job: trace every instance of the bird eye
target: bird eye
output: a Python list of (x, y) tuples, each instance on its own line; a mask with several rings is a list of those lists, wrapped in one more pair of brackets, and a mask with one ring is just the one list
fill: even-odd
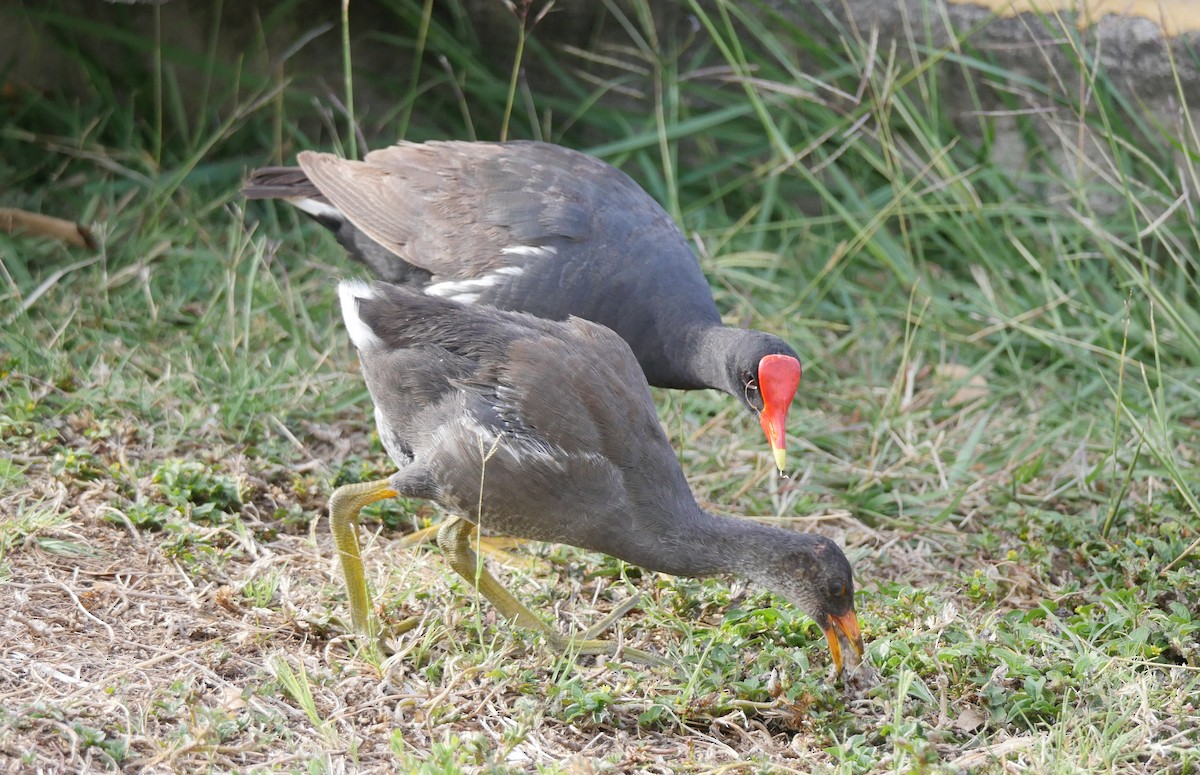
[(752, 374), (743, 372), (742, 377), (745, 396), (748, 402), (752, 403), (759, 393), (759, 388), (756, 379)]

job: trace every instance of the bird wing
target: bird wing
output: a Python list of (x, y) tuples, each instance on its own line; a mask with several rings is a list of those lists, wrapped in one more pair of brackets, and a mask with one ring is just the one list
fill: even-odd
[(694, 500), (675, 453), (662, 428), (641, 369), (627, 344), (608, 328), (572, 317), (553, 334), (539, 334), (514, 340), (508, 348), (508, 356), (488, 380), (497, 385), (498, 414), (519, 418), (527, 438), (538, 442), (523, 447), (533, 453), (547, 448), (559, 460), (567, 461), (562, 474), (547, 487), (579, 491), (566, 507), (572, 513), (569, 542), (612, 553), (623, 535), (672, 535), (680, 528), (675, 519), (682, 503)]
[(384, 283), (376, 283), (369, 288), (373, 297), (358, 300), (358, 316), (379, 343), (361, 354), (366, 364), (381, 357), (375, 353), (385, 352), (409, 370), (407, 374), (392, 366), (389, 390), (412, 411), (419, 411), (452, 389), (466, 393), (464, 407), (482, 426), (570, 454), (603, 455), (619, 465), (637, 464), (629, 455), (629, 439), (649, 436), (670, 449), (663, 435), (641, 370), (628, 345), (609, 329), (577, 318), (555, 323), (529, 315), (458, 303)]
[[(610, 329), (578, 318), (570, 318), (556, 332), (515, 339), (509, 347), (507, 358), (499, 365), (493, 378), (498, 385), (502, 413), (517, 417), (548, 444), (569, 454), (599, 455), (629, 475), (651, 470), (678, 468), (673, 452), (662, 430), (644, 376), (628, 345)], [(536, 362), (536, 371), (524, 365)]]
[(440, 278), (472, 278), (556, 254), (555, 243), (589, 238), (594, 228), (588, 206), (589, 180), (579, 166), (606, 165), (582, 154), (547, 145), (543, 154), (516, 153), (510, 144), (449, 142), (445, 143), (403, 143), (369, 153), (363, 161), (346, 160), (330, 154), (303, 151), (297, 158), (309, 180), (352, 224), (393, 253)]

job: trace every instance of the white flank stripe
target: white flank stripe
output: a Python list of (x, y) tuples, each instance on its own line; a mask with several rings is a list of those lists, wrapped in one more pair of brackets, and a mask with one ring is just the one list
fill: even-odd
[(447, 297), (465, 303), (472, 303), (476, 301), (483, 290), (497, 285), (510, 278), (518, 276), (525, 270), (521, 267), (508, 266), (500, 268), (491, 273), (478, 277), (455, 281), (443, 281), (429, 285), (424, 290), (424, 294), (439, 297)]
[(361, 280), (341, 280), (338, 286), (338, 290), (343, 318), (350, 337), (355, 346), (361, 350), (377, 349), (384, 345), (382, 341), (359, 316), (357, 300), (360, 298), (369, 299), (375, 298), (375, 293), (368, 283)]
[(494, 273), (480, 277), (459, 281), (445, 281), (432, 284), (426, 287), (424, 291), (426, 295), (441, 297), (451, 296), (455, 294), (475, 292), (496, 285), (502, 278)]
[(311, 199), (307, 198), (303, 199), (289, 200), (292, 204), (304, 212), (316, 217), (326, 217), (341, 221), (345, 220), (341, 212), (335, 207), (327, 203)]
[(543, 246), (511, 245), (500, 250), (501, 255), (517, 255), (532, 258), (550, 257), (557, 254), (557, 249), (553, 246)]

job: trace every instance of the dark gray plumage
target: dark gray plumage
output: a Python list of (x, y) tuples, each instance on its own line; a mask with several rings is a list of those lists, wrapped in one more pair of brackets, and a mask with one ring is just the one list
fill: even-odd
[(659, 421), (636, 361), (625, 342), (608, 329), (575, 317), (561, 323), (433, 297), (383, 283), (350, 282), (340, 284), (343, 316), (359, 353), (382, 439), (399, 470), (385, 484), (401, 495), (431, 499), (487, 528), (511, 536), (564, 543), (606, 553), (649, 569), (685, 576), (737, 573), (772, 589), (808, 614), (824, 629), (840, 670), (842, 643), (861, 656), (862, 645), (854, 612), (852, 571), (843, 553), (832, 540), (708, 513), (697, 505)]

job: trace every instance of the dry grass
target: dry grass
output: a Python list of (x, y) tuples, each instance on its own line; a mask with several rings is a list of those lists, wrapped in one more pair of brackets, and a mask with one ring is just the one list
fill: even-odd
[[(628, 571), (593, 554), (534, 545), (517, 552), (530, 563), (504, 571), (511, 585), (561, 626), (583, 628), (636, 590), (643, 602), (612, 634), (630, 645), (669, 656), (681, 669), (655, 671), (618, 660), (558, 659), (490, 615), (429, 548), (401, 549), (397, 530), (373, 534), (366, 550), (369, 577), (389, 619), (421, 616), (421, 626), (393, 641), (396, 654), (379, 666), (359, 657), (330, 612), (345, 605), (316, 483), (332, 475), (301, 463), (285, 467), (229, 448), (146, 445), (135, 421), (106, 423), (87, 411), (56, 417), (53, 455), (15, 451), (22, 482), (4, 490), (5, 536), (0, 697), (5, 758), (20, 771), (364, 771), (549, 768), (554, 771), (810, 771), (838, 769), (854, 736), (894, 741), (898, 726), (916, 721), (922, 743), (914, 752), (896, 744), (871, 769), (940, 761), (949, 769), (1010, 768), (1041, 772), (1097, 731), (1090, 721), (1077, 729), (1068, 701), (1061, 726), (1023, 731), (1005, 723), (983, 737), (995, 710), (961, 683), (971, 657), (957, 654), (931, 675), (917, 676), (909, 667), (841, 687), (823, 681), (827, 660), (819, 635), (811, 632), (794, 663), (792, 648), (767, 635), (767, 655), (723, 651), (729, 611), (743, 609), (751, 592), (739, 584), (690, 582)], [(987, 516), (986, 477), (963, 498), (962, 519), (933, 527), (898, 518), (891, 527), (870, 527), (843, 511), (786, 520), (831, 535), (846, 547), (864, 589), (860, 609), (876, 666), (898, 645), (987, 642), (1007, 612), (1032, 610), (1063, 593), (1046, 566), (992, 559), (971, 547), (970, 524)], [(1195, 744), (1194, 668), (1161, 666), (1120, 687), (1133, 716), (1117, 718), (1122, 750), (1135, 759), (1122, 773), (1170, 768), (1181, 745)], [(798, 484), (761, 476), (766, 462), (728, 424), (707, 429), (691, 452), (721, 461), (721, 471), (697, 477), (753, 482), (736, 502), (752, 512), (757, 491), (771, 491), (785, 514)], [(363, 421), (303, 422), (288, 430), (299, 460), (376, 459)], [(162, 475), (188, 454), (202, 461), (192, 471), (236, 481), (237, 503), (225, 504), (233, 520), (198, 521), (171, 491), (180, 483)], [(936, 450), (970, 433), (974, 412), (963, 409), (955, 421), (907, 423), (897, 440), (906, 448)], [(911, 477), (914, 465), (928, 472), (916, 489), (937, 487), (928, 453), (914, 453), (872, 477)], [(707, 686), (697, 677), (709, 671), (743, 680), (764, 670), (765, 694)], [(133, 503), (166, 509), (166, 529), (135, 528), (128, 520)], [(992, 600), (974, 600), (961, 580), (979, 576), (996, 587)], [(990, 683), (1017, 688), (996, 664), (980, 664)], [(89, 459), (89, 468), (63, 470), (63, 448)], [(1052, 651), (1070, 642), (1052, 628), (1035, 632)], [(1154, 707), (1164, 690), (1178, 698), (1171, 708)], [(1104, 668), (1109, 674), (1134, 668), (1117, 660)], [(1079, 767), (1100, 767), (1105, 755)], [(279, 514), (304, 515), (280, 524)]]
[[(792, 478), (774, 478), (755, 423), (718, 395), (659, 393), (660, 415), (702, 506), (832, 536), (853, 560), (870, 667), (844, 686), (830, 681), (821, 631), (779, 601), (734, 579), (672, 579), (565, 546), (523, 545), (501, 579), (562, 630), (581, 631), (636, 594), (640, 603), (608, 635), (671, 660), (673, 670), (548, 654), (538, 640), (495, 619), (431, 547), (403, 548), (404, 534), (439, 517), (426, 503), (383, 503), (369, 511), (365, 562), (378, 613), (388, 622), (420, 618), (381, 663), (344, 638), (346, 606), (323, 511), (333, 486), (389, 473), (333, 299), (332, 278), (350, 272), (332, 241), (275, 209), (243, 213), (235, 190), (245, 169), (293, 146), (330, 147), (337, 139), (304, 132), (342, 122), (311, 112), (311, 98), (247, 73), (253, 95), (226, 63), (52, 11), (24, 10), (96, 87), (95, 100), (21, 94), (5, 104), (16, 125), (0, 127), (0, 164), (11, 206), (95, 223), (100, 250), (84, 254), (38, 239), (0, 235), (0, 769), (17, 772), (799, 772), (1192, 773), (1200, 769), (1199, 514), (1194, 474), (1200, 442), (1200, 351), (1194, 195), (1199, 142), (1189, 124), (1155, 125), (1106, 80), (1074, 28), (1056, 30), (1080, 58), (1077, 71), (1041, 84), (1005, 71), (962, 42), (898, 54), (867, 34), (830, 41), (728, 2), (703, 19), (690, 48), (670, 59), (648, 44), (590, 51), (662, 85), (599, 81), (647, 110), (592, 104), (594, 77), (571, 104), (491, 73), (480, 49), (420, 3), (396, 2), (397, 27), (424, 25), (420, 42), (390, 39), (398, 62), (447, 57), (413, 75), (398, 103), (410, 136), (544, 135), (571, 144), (589, 136), (674, 211), (688, 230), (728, 321), (779, 332), (805, 355), (804, 397), (791, 414)], [(949, 72), (978, 99), (972, 149), (941, 102)], [(1012, 172), (994, 163), (993, 129), (1013, 127), (1041, 169)], [(205, 120), (191, 122), (176, 74), (200, 66)], [(569, 79), (572, 60), (533, 45), (527, 51)], [(95, 40), (116, 46), (126, 68), (95, 60)], [(506, 114), (512, 83), (529, 110)], [(812, 70), (797, 76), (793, 45)], [(633, 42), (648, 13), (625, 26)], [(690, 59), (703, 46), (721, 61)]]
[[(182, 563), (165, 552), (162, 533), (137, 531), (120, 515), (118, 485), (102, 478), (84, 485), (51, 471), (47, 460), (29, 456), (21, 488), (7, 489), (0, 508), (25, 520), (4, 559), (0, 708), (4, 708), (4, 754), (16, 768), (54, 772), (112, 768), (148, 772), (262, 769), (393, 771), (399, 762), (424, 760), (437, 748), (477, 750), (484, 761), (521, 768), (536, 764), (584, 772), (601, 760), (621, 770), (675, 771), (684, 761), (697, 770), (745, 760), (802, 766), (814, 753), (803, 710), (785, 699), (712, 714), (701, 696), (691, 705), (697, 720), (659, 730), (639, 728), (637, 718), (662, 693), (677, 693), (686, 676), (616, 664), (553, 659), (470, 602), (469, 593), (426, 548), (399, 550), (396, 534), (375, 535), (366, 550), (374, 587), (421, 602), (396, 604), (389, 612), (419, 614), (423, 625), (394, 642), (397, 653), (378, 668), (358, 659), (328, 612), (342, 591), (318, 498), (301, 498), (232, 449), (209, 454), (236, 477), (243, 496), (237, 528), (184, 526), (192, 540), (218, 549), (219, 559)], [(526, 598), (551, 597), (560, 624), (595, 621), (628, 591), (628, 582), (581, 574), (595, 559), (571, 552), (572, 568), (554, 567), (538, 556), (519, 588)], [(547, 717), (544, 687), (568, 675), (585, 687), (605, 687), (613, 701), (598, 717), (579, 723)], [(628, 645), (678, 654), (678, 632), (634, 614), (617, 625)], [(90, 448), (100, 466), (116, 462), (132, 470), (162, 459), (164, 450), (139, 446), (133, 433)], [(296, 507), (312, 517), (311, 530), (281, 534), (271, 515)], [(282, 683), (279, 660), (301, 676), (315, 716)], [(279, 583), (265, 608), (252, 605), (245, 588), (268, 575)], [(641, 580), (647, 608), (659, 607), (671, 585), (648, 575)], [(63, 417), (64, 442), (84, 440), (90, 427), (87, 416)], [(314, 428), (308, 437), (343, 435), (364, 442), (366, 427)], [(164, 500), (149, 477), (136, 480), (134, 501)], [(715, 610), (703, 618), (720, 624)]]

